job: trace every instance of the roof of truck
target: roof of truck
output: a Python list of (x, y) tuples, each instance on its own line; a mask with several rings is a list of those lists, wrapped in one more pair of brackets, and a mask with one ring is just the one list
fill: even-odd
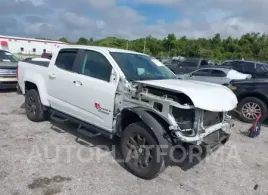
[(106, 52), (114, 52), (129, 53), (144, 55), (147, 55), (145, 54), (129, 50), (120, 49), (108, 47), (97, 46), (93, 46), (77, 45), (67, 45), (65, 46), (58, 47), (61, 49), (66, 48), (70, 49), (72, 48), (87, 49), (92, 49), (101, 51)]

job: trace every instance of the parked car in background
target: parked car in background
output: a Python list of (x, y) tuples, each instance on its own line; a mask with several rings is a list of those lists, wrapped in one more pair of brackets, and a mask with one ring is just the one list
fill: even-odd
[(209, 66), (209, 64), (207, 60), (199, 58), (188, 58), (190, 59), (185, 59), (185, 60), (179, 63), (175, 63), (165, 64), (168, 68), (176, 74), (189, 73), (193, 71), (198, 69), (203, 66)]
[(0, 89), (5, 89), (12, 88), (16, 89), (17, 84), (16, 71), (17, 66), (19, 61), (13, 54), (9, 52), (4, 50), (0, 50)]
[(268, 78), (268, 64), (263, 63), (259, 62), (250, 61), (238, 60), (228, 60), (230, 61), (226, 61), (221, 64), (221, 67), (229, 67), (239, 72), (252, 75), (252, 78)]
[(237, 96), (238, 102), (237, 111), (238, 109), (240, 119), (245, 122), (249, 122), (251, 123), (256, 120), (257, 117), (261, 112), (262, 116), (262, 120), (266, 119), (268, 115), (268, 111), (267, 107), (268, 103), (268, 79), (249, 79), (245, 80), (235, 80), (231, 81), (229, 87), (235, 94)]
[(248, 74), (244, 74), (232, 69), (222, 68), (214, 67), (212, 68), (201, 68), (190, 73), (186, 74), (181, 74), (177, 75), (177, 78), (187, 80), (193, 80), (202, 81), (220, 84), (227, 85), (228, 85), (231, 80), (237, 80), (246, 79), (250, 79), (252, 75)]
[(176, 59), (171, 59), (169, 60), (168, 60), (164, 62), (163, 62), (166, 66), (177, 65), (181, 62), (180, 60)]

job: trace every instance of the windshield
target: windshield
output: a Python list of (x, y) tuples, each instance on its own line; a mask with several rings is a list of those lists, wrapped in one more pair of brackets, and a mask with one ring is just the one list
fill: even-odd
[(0, 51), (0, 62), (18, 62), (19, 61), (14, 55), (9, 52), (5, 51)]
[(111, 55), (117, 63), (128, 80), (150, 80), (171, 79), (176, 79), (176, 77), (174, 73), (162, 63), (158, 60), (154, 58), (145, 55), (129, 53), (111, 52), (110, 53)]

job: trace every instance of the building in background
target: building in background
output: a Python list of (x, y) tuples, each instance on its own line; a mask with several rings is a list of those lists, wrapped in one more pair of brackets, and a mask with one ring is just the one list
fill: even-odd
[(8, 36), (4, 36), (0, 35), (0, 49), (6, 50), (14, 54), (18, 54), (35, 55), (40, 55), (43, 53), (53, 53), (54, 50), (60, 46), (68, 44), (63, 42), (58, 41), (46, 40), (39, 39), (27, 38)]

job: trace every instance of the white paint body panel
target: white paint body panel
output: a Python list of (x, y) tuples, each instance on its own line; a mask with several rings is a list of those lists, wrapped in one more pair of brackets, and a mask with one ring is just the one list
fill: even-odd
[(227, 78), (234, 80), (233, 79), (237, 80), (248, 79), (249, 79), (253, 76), (249, 74), (247, 74), (241, 73), (235, 70), (230, 70), (227, 75)]
[(139, 82), (145, 84), (162, 88), (169, 89), (186, 94), (192, 101), (195, 107), (206, 110), (210, 111), (219, 112), (229, 111), (234, 109), (237, 105), (238, 101), (235, 95), (231, 90), (224, 86), (218, 84), (214, 84), (205, 82), (187, 80), (187, 81), (176, 79), (172, 80), (160, 80), (142, 81)]

